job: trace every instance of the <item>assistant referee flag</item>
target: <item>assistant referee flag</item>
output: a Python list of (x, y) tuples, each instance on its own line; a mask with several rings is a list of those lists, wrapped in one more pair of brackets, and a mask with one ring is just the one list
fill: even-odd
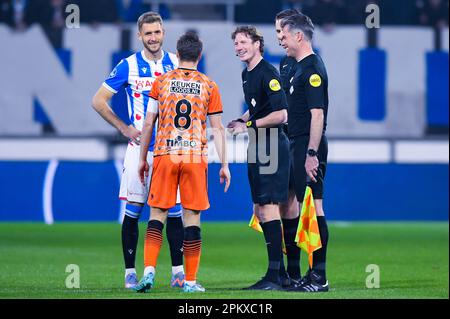
[(308, 254), (310, 268), (312, 268), (313, 262), (313, 252), (321, 248), (322, 247), (318, 225), (316, 211), (313, 197), (311, 188), (307, 185), (304, 198), (296, 237), (295, 241), (300, 248)]

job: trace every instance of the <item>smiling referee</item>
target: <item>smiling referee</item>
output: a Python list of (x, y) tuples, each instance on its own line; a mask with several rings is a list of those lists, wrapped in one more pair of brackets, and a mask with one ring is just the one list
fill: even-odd
[(323, 192), (328, 152), (328, 143), (325, 135), (327, 122), (328, 104), (328, 78), (326, 69), (322, 60), (312, 49), (312, 42), (314, 31), (314, 26), (310, 18), (302, 14), (298, 14), (286, 18), (281, 21), (283, 35), (281, 43), (286, 50), (288, 56), (295, 58), (298, 63), (295, 73), (290, 80), (291, 85), (288, 94), (288, 114), (289, 120), (288, 129), (291, 146), (290, 152), (293, 166), (296, 197), (299, 201), (303, 200), (307, 183), (312, 188), (322, 246), (323, 247), (313, 253), (313, 266), (302, 279), (299, 284), (290, 290), (305, 292), (320, 292), (329, 290), (328, 282), (326, 276), (326, 255), (328, 239), (328, 229), (323, 208)]

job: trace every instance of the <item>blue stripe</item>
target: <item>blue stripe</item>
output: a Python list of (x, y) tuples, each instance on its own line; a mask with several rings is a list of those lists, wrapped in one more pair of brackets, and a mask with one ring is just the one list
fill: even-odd
[(180, 211), (181, 212), (171, 213), (169, 211), (168, 216), (170, 218), (177, 218), (182, 217), (182, 212)]
[(144, 112), (144, 117), (146, 116), (147, 110), (148, 109), (149, 97), (150, 91), (144, 91), (142, 92), (143, 96), (143, 100)]
[(128, 86), (127, 88), (126, 86), (126, 91), (129, 97), (130, 102), (130, 106), (131, 110), (130, 119), (131, 123), (134, 123), (134, 99), (132, 90), (130, 86)]
[(155, 141), (157, 132), (157, 128), (155, 125), (153, 132), (149, 146), (149, 152), (153, 152), (154, 151)]
[(164, 55), (162, 62), (163, 67), (164, 71), (164, 73), (166, 73), (172, 70), (174, 70), (174, 65), (172, 61), (168, 52), (165, 52)]
[(429, 126), (438, 126), (449, 127), (449, 96), (448, 92), (449, 78), (449, 56), (448, 52), (430, 52), (426, 54), (427, 70), (427, 74), (426, 78), (427, 88), (426, 92), (427, 110), (427, 122)]
[[(152, 75), (152, 71), (149, 63), (148, 63), (143, 59), (141, 51), (136, 54), (138, 67), (139, 76), (143, 78), (144, 77), (151, 77)], [(143, 71), (144, 67), (146, 72)]]
[(140, 214), (129, 212), (131, 211), (126, 210), (125, 212), (125, 216), (126, 215), (133, 218), (139, 218), (140, 216)]
[[(143, 59), (141, 51), (136, 54), (137, 60), (139, 76), (142, 78), (147, 77), (152, 77), (152, 70), (150, 64)], [(150, 91), (144, 91), (142, 92), (143, 96), (144, 116), (146, 115), (147, 107), (148, 109), (149, 95)]]
[(171, 213), (174, 213), (182, 211), (180, 210), (182, 209), (180, 204), (176, 204), (176, 205), (169, 209), (168, 211)]
[(359, 93), (358, 97), (359, 101), (358, 115), (361, 120), (372, 121), (383, 121), (386, 115), (386, 96), (387, 58), (385, 50), (373, 49), (365, 49), (360, 51), (359, 56)]
[(142, 206), (138, 206), (129, 204), (126, 205), (126, 210), (134, 213), (142, 213), (140, 212), (144, 209), (143, 208)]

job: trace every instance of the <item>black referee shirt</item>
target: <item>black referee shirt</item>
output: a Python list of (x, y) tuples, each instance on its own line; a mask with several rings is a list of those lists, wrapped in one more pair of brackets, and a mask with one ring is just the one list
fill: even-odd
[(323, 134), (325, 134), (327, 123), (328, 103), (329, 105), (328, 92), (328, 78), (326, 69), (322, 60), (319, 56), (312, 54), (297, 63), (296, 70), (294, 74), (289, 81), (290, 85), (287, 95), (288, 103), (288, 129), (290, 138), (298, 136), (309, 136), (310, 132), (311, 118), (311, 114), (310, 110), (316, 108), (322, 108), (324, 111), (324, 123)]
[(287, 109), (287, 101), (286, 96), (282, 88), (279, 74), (275, 67), (263, 59), (258, 64), (253, 70), (249, 71), (245, 68), (242, 74), (243, 88), (246, 102), (249, 108), (250, 117), (249, 120), (254, 121), (265, 117), (271, 113), (280, 110)]
[(290, 84), (290, 80), (292, 77), (296, 69), (297, 62), (294, 58), (286, 56), (284, 57), (283, 57), (280, 63), (279, 69), (282, 87), (286, 94), (289, 94)]

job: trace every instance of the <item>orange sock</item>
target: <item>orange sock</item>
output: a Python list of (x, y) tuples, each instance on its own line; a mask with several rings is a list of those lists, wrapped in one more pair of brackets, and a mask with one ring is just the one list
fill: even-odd
[(161, 222), (155, 220), (151, 220), (148, 224), (145, 240), (144, 249), (144, 263), (145, 267), (150, 267), (148, 266), (156, 267), (159, 254), (162, 244), (162, 230), (164, 226)]
[(200, 262), (201, 250), (202, 241), (201, 240), (184, 241), (183, 246), (184, 255), (185, 261), (185, 281), (196, 281), (198, 271)]

